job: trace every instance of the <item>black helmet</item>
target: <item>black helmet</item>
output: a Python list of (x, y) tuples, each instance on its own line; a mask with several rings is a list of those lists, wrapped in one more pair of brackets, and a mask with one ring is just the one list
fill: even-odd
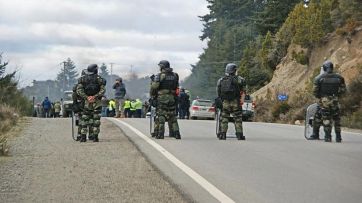
[(322, 66), (324, 71), (329, 73), (332, 72), (333, 72), (333, 66), (334, 66), (332, 62), (328, 60), (324, 62)]
[(230, 63), (226, 65), (225, 70), (225, 74), (228, 75), (232, 75), (236, 73), (237, 68), (236, 64), (232, 63)]
[(97, 74), (98, 72), (98, 65), (96, 64), (90, 64), (87, 68), (87, 69), (86, 73), (90, 75), (93, 74)]
[(158, 65), (162, 71), (162, 69), (169, 69), (170, 68), (170, 64), (169, 61), (165, 60), (161, 60)]

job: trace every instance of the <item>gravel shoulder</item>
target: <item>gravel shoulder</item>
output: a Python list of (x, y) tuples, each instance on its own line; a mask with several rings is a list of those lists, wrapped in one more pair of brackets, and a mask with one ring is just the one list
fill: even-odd
[(173, 185), (162, 176), (144, 157), (119, 129), (109, 121), (102, 120), (100, 139), (99, 143), (88, 142), (84, 143), (74, 142), (70, 134), (70, 119), (52, 119), (30, 118), (29, 122), (21, 134), (9, 141), (10, 149), (8, 156), (0, 157), (0, 202), (190, 202), (187, 198)]

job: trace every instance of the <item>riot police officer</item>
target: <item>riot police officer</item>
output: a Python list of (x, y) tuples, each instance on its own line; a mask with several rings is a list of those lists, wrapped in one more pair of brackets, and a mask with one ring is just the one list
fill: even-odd
[(325, 138), (324, 138), (326, 142), (331, 142), (332, 121), (334, 121), (334, 124), (336, 136), (336, 142), (342, 142), (341, 131), (340, 116), (339, 101), (339, 97), (343, 95), (346, 91), (346, 87), (344, 79), (341, 75), (333, 72), (334, 64), (330, 61), (325, 61), (322, 66), (325, 73), (320, 75), (315, 78), (313, 89), (313, 93), (315, 97), (319, 99), (318, 103), (319, 107), (314, 117), (313, 128), (313, 134), (310, 139), (319, 139), (319, 129), (321, 125), (323, 125), (325, 134)]
[(220, 98), (222, 103), (222, 111), (221, 118), (222, 116), (220, 134), (218, 136), (220, 140), (226, 140), (226, 135), (228, 128), (228, 124), (230, 115), (233, 115), (236, 133), (237, 139), (240, 140), (245, 140), (245, 137), (243, 133), (242, 120), (242, 114), (241, 95), (245, 87), (245, 80), (241, 77), (236, 75), (237, 66), (232, 63), (228, 63), (225, 68), (225, 76), (219, 79), (217, 83), (217, 87), (216, 89), (218, 98)]
[(79, 79), (77, 87), (77, 93), (84, 101), (83, 111), (82, 111), (80, 120), (81, 130), (81, 137), (80, 142), (86, 142), (86, 137), (88, 130), (88, 126), (90, 129), (90, 135), (93, 139), (94, 142), (99, 142), (98, 135), (100, 131), (100, 127), (101, 99), (105, 92), (106, 80), (98, 75), (98, 66), (95, 64), (90, 64), (87, 69), (84, 76)]
[(176, 113), (177, 97), (177, 91), (179, 84), (179, 78), (178, 74), (173, 72), (173, 70), (170, 66), (170, 63), (166, 60), (161, 60), (158, 65), (160, 68), (160, 73), (157, 74), (151, 84), (150, 94), (152, 98), (157, 98), (156, 113), (156, 119), (159, 125), (156, 137), (158, 139), (164, 139), (165, 123), (168, 120), (171, 124), (173, 132), (173, 136), (177, 139), (182, 139), (179, 131), (179, 127), (177, 121)]

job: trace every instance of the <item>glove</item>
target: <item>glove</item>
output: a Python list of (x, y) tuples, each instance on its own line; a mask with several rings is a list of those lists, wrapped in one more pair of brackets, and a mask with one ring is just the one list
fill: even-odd
[(220, 99), (219, 97), (215, 99), (215, 107), (218, 109), (222, 109), (223, 105), (221, 98)]

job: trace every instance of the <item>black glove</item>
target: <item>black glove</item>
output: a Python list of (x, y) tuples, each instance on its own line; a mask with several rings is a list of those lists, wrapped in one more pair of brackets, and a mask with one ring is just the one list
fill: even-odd
[(153, 73), (150, 77), (151, 81), (154, 81), (155, 77), (155, 75)]
[(217, 97), (215, 100), (215, 107), (218, 109), (222, 109), (223, 105), (223, 103), (221, 99), (222, 98)]

